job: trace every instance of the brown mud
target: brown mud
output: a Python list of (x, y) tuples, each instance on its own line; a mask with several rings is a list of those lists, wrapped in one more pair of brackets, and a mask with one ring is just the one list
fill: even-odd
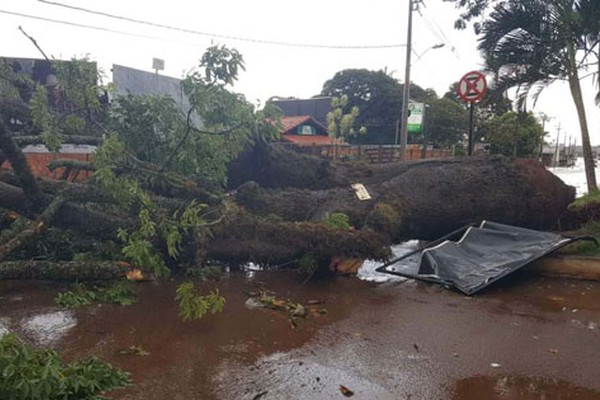
[[(340, 384), (352, 390), (356, 399), (600, 399), (600, 283), (542, 278), (519, 274), (475, 297), (466, 297), (438, 286), (413, 282), (376, 284), (343, 277), (304, 282), (296, 272), (247, 272), (231, 274), (216, 284), (228, 301), (223, 313), (192, 322), (181, 322), (174, 299), (177, 282), (145, 283), (137, 286), (139, 301), (130, 307), (94, 306), (65, 311), (52, 304), (60, 285), (39, 282), (0, 282), (0, 328), (16, 332), (35, 344), (57, 348), (67, 360), (94, 354), (132, 373), (136, 387), (110, 394), (116, 399), (342, 399)], [(261, 288), (275, 290), (278, 297), (300, 301), (321, 300), (328, 313), (323, 315), (310, 314), (293, 329), (286, 314), (272, 310), (248, 308), (245, 304), (251, 293)], [(131, 346), (140, 346), (151, 354), (146, 356), (126, 355), (119, 352)], [(201, 284), (207, 291), (212, 285)]]

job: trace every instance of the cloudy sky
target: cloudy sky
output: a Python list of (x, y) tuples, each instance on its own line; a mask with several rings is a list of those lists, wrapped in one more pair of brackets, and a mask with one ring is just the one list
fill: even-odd
[[(408, 0), (307, 0), (294, 2), (269, 0), (234, 0), (204, 1), (177, 0), (144, 2), (121, 0), (52, 0), (0, 0), (0, 34), (2, 38), (1, 56), (39, 57), (40, 53), (19, 30), (19, 26), (36, 39), (43, 50), (49, 55), (59, 58), (88, 55), (110, 76), (110, 65), (118, 64), (151, 71), (153, 57), (165, 59), (165, 75), (180, 77), (196, 65), (203, 51), (212, 44), (224, 44), (236, 48), (245, 56), (246, 68), (235, 88), (254, 103), (276, 96), (309, 97), (319, 93), (324, 82), (338, 71), (348, 68), (386, 69), (400, 80), (404, 79), (406, 28)], [(433, 88), (440, 96), (466, 72), (480, 68), (481, 61), (476, 49), (477, 40), (471, 30), (457, 31), (452, 28), (458, 13), (454, 6), (439, 0), (426, 0), (420, 12), (414, 14), (412, 81), (425, 88)], [(546, 112), (552, 119), (546, 127), (555, 139), (558, 125), (561, 124), (561, 143), (565, 136), (580, 137), (576, 113), (566, 84), (557, 83), (543, 92), (533, 112)], [(593, 144), (600, 144), (600, 109), (593, 105), (593, 83), (591, 77), (583, 81)], [(65, 8), (58, 4), (74, 6), (123, 17), (170, 26), (172, 30)], [(431, 48), (444, 43), (442, 48)]]

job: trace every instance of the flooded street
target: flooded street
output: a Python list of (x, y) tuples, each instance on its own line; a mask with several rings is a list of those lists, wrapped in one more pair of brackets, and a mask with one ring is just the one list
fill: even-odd
[[(116, 399), (324, 399), (345, 398), (340, 389), (341, 384), (353, 393), (354, 399), (600, 399), (600, 282), (557, 280), (519, 274), (475, 297), (467, 297), (434, 285), (409, 281), (377, 284), (346, 277), (316, 280), (303, 284), (303, 278), (295, 272), (242, 272), (229, 275), (217, 284), (227, 303), (223, 312), (194, 322), (181, 322), (174, 299), (177, 282), (141, 284), (137, 286), (139, 301), (130, 307), (108, 306), (90, 306), (71, 311), (57, 308), (52, 301), (60, 287), (54, 284), (35, 282), (0, 282), (0, 331), (10, 329), (37, 345), (54, 347), (68, 360), (94, 354), (132, 373), (135, 387), (110, 394)], [(289, 298), (305, 303), (311, 300), (323, 300), (327, 314), (311, 313), (293, 329), (286, 314), (274, 310), (249, 308), (246, 304), (249, 294), (261, 288), (273, 289), (278, 297)], [(131, 346), (140, 346), (151, 354), (142, 356), (120, 353)]]

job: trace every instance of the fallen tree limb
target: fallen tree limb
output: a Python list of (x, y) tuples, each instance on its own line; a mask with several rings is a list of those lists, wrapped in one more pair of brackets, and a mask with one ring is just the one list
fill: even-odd
[(0, 247), (0, 261), (7, 259), (13, 252), (29, 244), (33, 239), (50, 225), (53, 219), (64, 203), (64, 198), (58, 197), (53, 200), (39, 217), (34, 221), (27, 225), (9, 241)]
[(126, 271), (114, 262), (91, 262), (87, 261), (83, 262), (57, 262), (34, 260), (28, 260), (26, 261), (9, 261), (0, 263), (0, 280), (25, 279), (35, 279), (65, 281), (82, 281), (113, 280), (124, 276)]
[(299, 223), (283, 221), (275, 217), (267, 218), (259, 218), (243, 211), (229, 215), (227, 221), (214, 230), (214, 239), (208, 243), (206, 255), (208, 259), (214, 259), (236, 264), (252, 261), (259, 264), (274, 265), (298, 259), (305, 255), (309, 255), (320, 261), (328, 261), (335, 256), (342, 256), (346, 257), (383, 259), (390, 255), (388, 247), (389, 243), (384, 236), (372, 230), (347, 230), (330, 228), (321, 223), (307, 222)]
[(70, 159), (58, 159), (52, 161), (48, 163), (48, 169), (52, 172), (58, 168), (67, 168), (84, 171), (92, 171), (90, 172), (96, 171), (96, 166), (92, 163), (87, 161), (83, 161)]
[(37, 185), (36, 181), (30, 169), (26, 159), (22, 152), (17, 146), (10, 135), (3, 121), (0, 120), (0, 149), (12, 166), (19, 181), (26, 198), (34, 212), (41, 211), (47, 203), (47, 200)]

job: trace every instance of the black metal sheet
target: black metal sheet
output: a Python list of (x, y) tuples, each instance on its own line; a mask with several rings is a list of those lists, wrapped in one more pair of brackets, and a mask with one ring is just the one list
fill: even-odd
[[(569, 238), (553, 233), (533, 230), (486, 221), (477, 226), (467, 226), (444, 237), (412, 253), (382, 265), (376, 271), (449, 285), (468, 295), (478, 292), (494, 282), (553, 251), (576, 240), (591, 239), (587, 237)], [(459, 240), (454, 239), (462, 233)]]

